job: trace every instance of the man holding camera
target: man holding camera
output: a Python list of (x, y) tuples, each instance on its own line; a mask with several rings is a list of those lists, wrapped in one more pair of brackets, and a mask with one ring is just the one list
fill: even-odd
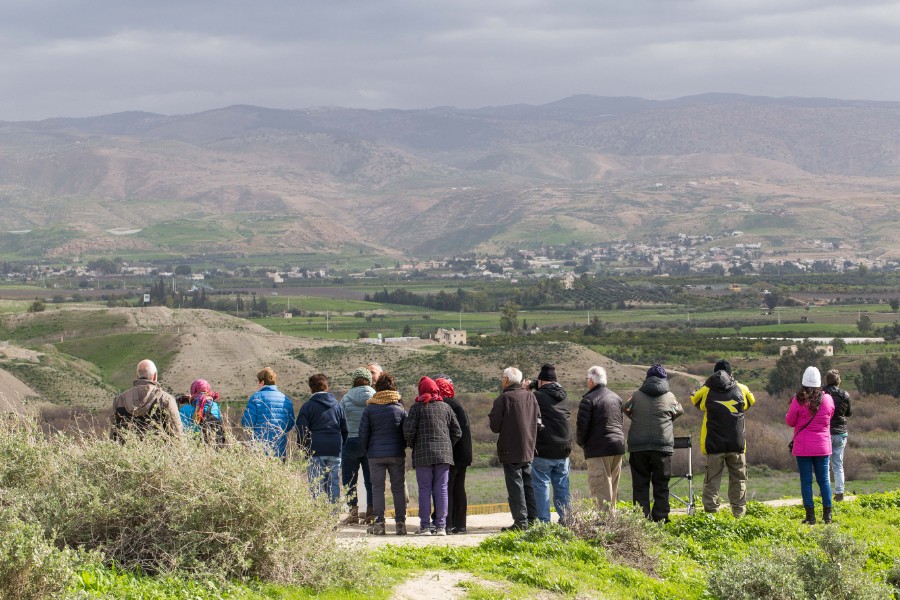
[(557, 381), (555, 366), (551, 364), (543, 364), (537, 381), (529, 382), (528, 389), (533, 389), (540, 410), (541, 424), (538, 429), (536, 443), (536, 455), (532, 462), (532, 481), (538, 520), (546, 523), (550, 523), (550, 495), (552, 486), (553, 500), (560, 523), (566, 524), (570, 501), (569, 474), (570, 463), (569, 458), (572, 448), (572, 434), (567, 394)]

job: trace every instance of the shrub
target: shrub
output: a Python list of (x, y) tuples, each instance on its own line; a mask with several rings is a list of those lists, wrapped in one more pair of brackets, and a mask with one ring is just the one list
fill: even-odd
[(664, 538), (662, 531), (659, 526), (646, 519), (638, 507), (620, 508), (613, 511), (599, 510), (591, 499), (573, 503), (570, 528), (577, 537), (599, 543), (608, 550), (610, 560), (642, 571), (651, 575), (655, 574), (659, 565), (659, 547)]
[[(101, 551), (110, 561), (126, 569), (138, 568), (148, 572), (178, 570), (199, 576), (248, 577), (275, 582), (319, 586), (334, 580), (358, 582), (368, 574), (350, 561), (351, 552), (337, 549), (334, 533), (337, 518), (326, 501), (312, 499), (302, 464), (282, 462), (254, 450), (238, 446), (217, 450), (194, 440), (175, 441), (159, 436), (127, 439), (125, 445), (97, 436), (76, 437), (65, 433), (46, 440), (33, 422), (7, 422), (0, 424), (0, 497), (15, 497), (48, 538), (58, 546)], [(21, 462), (14, 468), (8, 467), (13, 457)]]
[(708, 575), (709, 591), (720, 600), (748, 600), (758, 598), (772, 598), (778, 600), (814, 598), (828, 598), (834, 600), (874, 600), (892, 597), (892, 590), (884, 583), (872, 580), (864, 571), (867, 555), (865, 545), (831, 527), (827, 527), (814, 534), (817, 547), (811, 550), (797, 552), (796, 548), (785, 545), (775, 547), (770, 554), (760, 549), (752, 549), (744, 558), (733, 561), (722, 561), (721, 566)]
[(68, 549), (60, 550), (53, 546), (44, 536), (40, 526), (23, 522), (11, 508), (0, 509), (0, 521), (3, 525), (0, 529), (0, 598), (13, 598), (21, 600), (39, 599), (60, 597), (74, 577), (78, 554)]

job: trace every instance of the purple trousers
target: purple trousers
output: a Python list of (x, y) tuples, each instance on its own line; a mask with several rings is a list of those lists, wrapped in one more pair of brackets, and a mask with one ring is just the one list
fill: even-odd
[(432, 496), (434, 500), (435, 524), (438, 529), (442, 529), (446, 527), (448, 507), (448, 481), (450, 465), (446, 463), (431, 465), (419, 466), (415, 467), (418, 487), (418, 495), (420, 527), (424, 529), (432, 528), (430, 518)]

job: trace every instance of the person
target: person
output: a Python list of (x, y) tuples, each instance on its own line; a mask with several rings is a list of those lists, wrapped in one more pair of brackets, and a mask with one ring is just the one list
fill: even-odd
[(341, 398), (341, 405), (345, 413), (349, 433), (341, 451), (341, 464), (342, 482), (350, 515), (344, 520), (344, 524), (358, 524), (360, 520), (358, 509), (357, 487), (360, 468), (362, 470), (364, 486), (366, 493), (366, 506), (365, 523), (374, 521), (374, 510), (372, 504), (372, 488), (369, 464), (360, 442), (359, 433), (360, 422), (368, 400), (374, 396), (376, 390), (371, 387), (373, 380), (369, 369), (361, 367), (352, 372), (351, 378), (353, 387)]
[(734, 379), (730, 363), (723, 359), (715, 363), (713, 373), (691, 397), (692, 404), (703, 413), (700, 438), (700, 450), (707, 458), (702, 498), (705, 513), (716, 513), (719, 508), (719, 492), (724, 471), (728, 469), (728, 496), (733, 517), (739, 518), (745, 514), (747, 501), (746, 489), (747, 485), (746, 441), (744, 414), (746, 410), (755, 404), (755, 398), (748, 388)]
[(152, 430), (162, 431), (170, 435), (177, 436), (183, 434), (183, 427), (175, 398), (163, 390), (158, 382), (158, 371), (153, 361), (146, 359), (139, 361), (136, 370), (136, 377), (131, 388), (116, 396), (113, 403), (113, 427), (111, 433), (112, 438), (123, 441), (122, 430), (131, 430), (142, 436)]
[(189, 402), (179, 410), (183, 423), (187, 420), (185, 430), (197, 433), (204, 443), (219, 446), (225, 445), (225, 436), (220, 407), (218, 403), (219, 394), (212, 391), (210, 385), (206, 380), (200, 379), (193, 381), (190, 387)]
[(835, 411), (834, 401), (830, 395), (823, 392), (821, 385), (821, 374), (816, 367), (810, 366), (804, 371), (800, 388), (790, 402), (790, 406), (785, 418), (786, 424), (794, 429), (791, 446), (793, 455), (797, 462), (801, 486), (801, 494), (805, 511), (804, 524), (816, 524), (813, 498), (812, 481), (814, 476), (819, 487), (823, 506), (823, 522), (832, 523), (832, 501), (829, 474), (829, 460), (832, 453), (830, 427), (830, 423)]
[(193, 425), (193, 421), (192, 416), (187, 414), (187, 409), (190, 408), (190, 394), (181, 394), (176, 397), (176, 402), (178, 406), (179, 414), (181, 419), (183, 431), (188, 431)]
[[(412, 448), (412, 464), (415, 469), (418, 486), (420, 527), (415, 535), (446, 535), (446, 525), (448, 505), (448, 494), (447, 485), (450, 467), (453, 463), (453, 445), (461, 438), (462, 432), (452, 409), (443, 402), (437, 384), (428, 377), (422, 377), (418, 384), (418, 394), (404, 424), (404, 435), (407, 446)], [(435, 529), (431, 527), (431, 516), (432, 497), (434, 501)]]
[(369, 363), (366, 368), (369, 372), (371, 376), (371, 385), (373, 386), (378, 380), (383, 372), (382, 367), (377, 363)]
[[(662, 365), (656, 363), (648, 370), (646, 379), (624, 406), (624, 413), (632, 420), (627, 439), (632, 478), (633, 502), (641, 507), (645, 516), (656, 522), (667, 522), (670, 510), (669, 497), (669, 482), (671, 475), (671, 458), (674, 452), (674, 432), (673, 421), (684, 413), (683, 408), (669, 388), (666, 371)], [(650, 501), (650, 487), (652, 483), (653, 506)]]
[(287, 435), (295, 426), (294, 406), (291, 400), (280, 391), (276, 385), (277, 375), (271, 367), (265, 367), (256, 374), (258, 390), (250, 396), (241, 420), (242, 427), (249, 429), (253, 442), (260, 444), (267, 453), (286, 461)]
[(845, 483), (844, 470), (844, 454), (848, 438), (847, 419), (852, 416), (851, 401), (849, 393), (840, 387), (841, 383), (840, 373), (836, 368), (826, 372), (825, 379), (826, 386), (823, 391), (831, 397), (835, 406), (835, 411), (831, 421), (830, 428), (832, 451), (830, 463), (834, 479), (833, 500), (839, 502), (844, 500)]
[(522, 385), (523, 377), (522, 372), (514, 367), (507, 367), (503, 372), (501, 378), (502, 392), (494, 401), (489, 416), (490, 431), (499, 434), (497, 445), (498, 458), (503, 467), (513, 525), (502, 530), (524, 530), (537, 519), (536, 501), (532, 481), (532, 462), (534, 458), (540, 411), (537, 400), (532, 392)]
[(450, 468), (448, 478), (448, 505), (447, 532), (451, 534), (467, 534), (467, 511), (468, 507), (465, 480), (467, 468), (472, 464), (473, 458), (471, 427), (467, 412), (455, 395), (455, 388), (452, 380), (448, 375), (440, 374), (433, 378), (445, 403), (451, 408), (461, 429), (461, 438), (453, 447), (453, 463)]
[(397, 391), (394, 377), (389, 373), (382, 373), (375, 385), (375, 394), (369, 399), (360, 420), (359, 433), (359, 441), (362, 449), (368, 458), (372, 490), (372, 501), (374, 522), (367, 531), (376, 535), (385, 535), (385, 490), (386, 474), (390, 473), (390, 478), (395, 518), (395, 531), (397, 535), (406, 535), (405, 448), (406, 448), (403, 428), (407, 415), (401, 403), (401, 394)]
[(599, 508), (613, 510), (618, 499), (618, 488), (625, 448), (623, 401), (618, 395), (607, 387), (607, 373), (603, 367), (595, 365), (589, 368), (586, 378), (587, 393), (583, 395), (578, 409), (576, 425), (576, 441), (583, 450), (587, 465), (589, 490)]
[(309, 377), (308, 384), (311, 394), (310, 398), (302, 405), (297, 418), (298, 433), (297, 438), (298, 444), (309, 456), (307, 474), (315, 496), (319, 495), (324, 490), (330, 502), (336, 505), (340, 498), (341, 466), (341, 451), (349, 433), (344, 409), (329, 390), (329, 382), (326, 374), (318, 373)]
[(536, 453), (532, 461), (532, 486), (534, 491), (536, 518), (545, 523), (551, 522), (550, 505), (551, 488), (559, 523), (567, 524), (570, 502), (569, 469), (573, 440), (567, 394), (563, 387), (558, 383), (555, 365), (547, 363), (542, 366), (535, 384), (525, 386), (534, 388), (533, 393), (538, 403), (540, 419), (543, 426), (538, 429), (535, 446)]

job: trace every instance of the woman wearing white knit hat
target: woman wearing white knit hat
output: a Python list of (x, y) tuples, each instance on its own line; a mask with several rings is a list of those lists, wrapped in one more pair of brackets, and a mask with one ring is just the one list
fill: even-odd
[(813, 499), (812, 482), (814, 476), (819, 487), (823, 506), (823, 521), (830, 524), (832, 520), (832, 497), (829, 476), (829, 462), (832, 451), (830, 429), (830, 422), (835, 410), (833, 398), (822, 391), (821, 375), (817, 367), (809, 366), (805, 371), (802, 378), (801, 387), (791, 401), (789, 410), (786, 416), (786, 423), (795, 429), (790, 447), (797, 462), (801, 483), (801, 493), (806, 514), (805, 524), (816, 524)]

